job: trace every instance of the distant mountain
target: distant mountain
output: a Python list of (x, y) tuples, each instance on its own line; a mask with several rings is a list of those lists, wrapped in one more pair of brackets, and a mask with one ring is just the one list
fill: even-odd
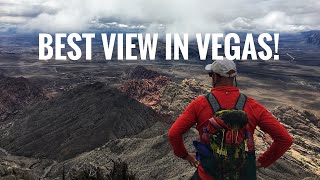
[(316, 46), (320, 47), (320, 31), (309, 31), (304, 33), (303, 33), (306, 39), (306, 42)]
[(82, 86), (65, 93), (55, 98), (41, 103), (25, 111), (8, 122), (12, 125), (4, 129), (0, 129), (0, 143), (2, 147), (12, 153), (25, 156), (42, 157), (60, 160), (71, 158), (81, 153), (91, 150), (104, 144), (111, 139), (125, 137), (139, 133), (160, 119), (156, 112), (140, 103), (134, 99), (130, 98), (118, 90), (98, 82), (96, 83)]

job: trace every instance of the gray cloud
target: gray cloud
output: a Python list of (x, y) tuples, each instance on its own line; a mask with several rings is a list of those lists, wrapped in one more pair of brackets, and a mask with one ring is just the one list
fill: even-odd
[(145, 29), (147, 31), (158, 31), (177, 32), (181, 33), (186, 32), (219, 32), (227, 30), (232, 31), (299, 31), (315, 29), (320, 29), (320, 0), (266, 0), (262, 1), (250, 0), (231, 0), (227, 1), (207, 0), (191, 0), (187, 1), (183, 0), (157, 0), (153, 1), (147, 0), (70, 0), (18, 0), (8, 3), (4, 0), (0, 0), (0, 24), (13, 25), (22, 30), (30, 31), (59, 32), (98, 30), (113, 28)]

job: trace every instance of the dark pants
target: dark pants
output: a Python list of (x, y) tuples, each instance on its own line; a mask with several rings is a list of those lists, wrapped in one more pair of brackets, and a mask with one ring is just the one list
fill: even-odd
[(201, 180), (201, 179), (198, 173), (198, 170), (196, 170), (194, 174), (190, 179), (191, 180)]

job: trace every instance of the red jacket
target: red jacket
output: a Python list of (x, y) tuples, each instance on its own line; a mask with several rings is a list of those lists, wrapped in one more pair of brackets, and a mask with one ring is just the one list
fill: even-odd
[[(247, 113), (249, 120), (249, 131), (253, 136), (256, 126), (259, 126), (261, 130), (271, 135), (274, 141), (267, 151), (262, 154), (258, 159), (262, 166), (266, 167), (270, 165), (283, 155), (289, 148), (293, 142), (292, 138), (287, 131), (269, 111), (255, 100), (249, 97), (248, 98), (243, 111)], [(213, 116), (212, 110), (207, 100), (204, 96), (200, 96), (192, 101), (186, 109), (174, 123), (170, 129), (168, 134), (170, 143), (176, 156), (181, 157), (185, 156), (187, 153), (183, 140), (183, 134), (189, 130), (195, 123), (200, 136), (202, 135), (202, 129), (206, 126), (207, 120)], [(233, 108), (240, 93), (238, 87), (228, 86), (220, 86), (222, 87), (213, 88), (211, 91), (216, 97), (221, 107), (230, 109)], [(199, 176), (204, 180), (211, 180), (214, 178), (206, 174), (200, 165), (198, 169)]]

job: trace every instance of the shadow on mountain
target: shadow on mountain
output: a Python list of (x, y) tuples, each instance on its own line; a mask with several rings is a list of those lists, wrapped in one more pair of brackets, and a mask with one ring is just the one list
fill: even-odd
[(3, 148), (14, 154), (30, 157), (42, 157), (59, 160), (63, 160), (71, 158), (81, 153), (91, 150), (104, 144), (111, 139), (126, 137), (138, 133), (155, 123), (159, 118), (156, 112), (135, 100), (125, 95), (116, 89), (108, 87), (100, 82), (95, 83), (83, 86), (64, 93), (56, 98), (40, 103), (18, 115), (7, 124), (7, 128), (0, 129), (1, 138), (0, 143)]
[(0, 122), (5, 120), (12, 115), (16, 114), (17, 112), (26, 106), (42, 98), (42, 93), (40, 89), (32, 84), (33, 83), (30, 83), (28, 79), (21, 77), (17, 78), (13, 77), (8, 77), (1, 75), (0, 76), (0, 95), (1, 93), (0, 100)]

